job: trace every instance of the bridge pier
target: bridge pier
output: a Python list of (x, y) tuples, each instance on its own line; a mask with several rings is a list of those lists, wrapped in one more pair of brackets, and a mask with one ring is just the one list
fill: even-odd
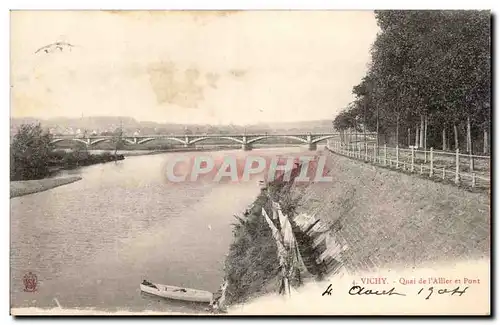
[(242, 144), (242, 150), (247, 151), (253, 150), (252, 149), (252, 145), (247, 143), (243, 143), (245, 144)]
[(308, 145), (308, 149), (311, 151), (316, 151), (317, 149), (317, 143), (309, 143)]

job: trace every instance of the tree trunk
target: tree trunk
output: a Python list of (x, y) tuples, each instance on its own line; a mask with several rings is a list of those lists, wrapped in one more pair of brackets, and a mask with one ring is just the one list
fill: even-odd
[(428, 122), (428, 118), (429, 117), (425, 116), (424, 134), (424, 150), (428, 149), (427, 148), (427, 134)]
[(446, 141), (447, 143), (446, 138), (446, 127), (444, 126), (442, 130), (442, 150), (445, 151), (447, 150)]
[(378, 151), (379, 141), (379, 110), (377, 105), (377, 109), (376, 124), (376, 131), (377, 135), (376, 136), (377, 149)]
[(364, 143), (365, 149), (367, 145), (366, 128), (366, 103), (363, 103), (363, 127), (364, 139)]
[(471, 130), (471, 126), (470, 117), (468, 114), (467, 119), (467, 152), (472, 153), (472, 147)]
[(355, 131), (355, 138), (356, 146), (358, 142), (357, 129), (357, 122), (355, 119), (354, 123)]
[(420, 118), (421, 118), (420, 129), (420, 140), (419, 147), (424, 147), (424, 136), (423, 132), (424, 128), (424, 117), (421, 113)]
[(487, 128), (484, 128), (483, 139), (483, 153), (486, 154), (488, 153), (488, 132)]
[(417, 147), (418, 149), (419, 143), (419, 128), (417, 124), (416, 128), (415, 139), (415, 147)]
[(396, 144), (398, 147), (399, 143), (399, 113), (397, 114), (396, 129)]
[(453, 126), (454, 130), (454, 134), (455, 146), (455, 150), (458, 149), (459, 149), (458, 134), (458, 129), (456, 124), (455, 122)]

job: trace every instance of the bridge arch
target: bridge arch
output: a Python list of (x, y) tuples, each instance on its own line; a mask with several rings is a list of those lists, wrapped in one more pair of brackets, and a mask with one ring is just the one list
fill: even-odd
[(323, 136), (316, 139), (312, 140), (312, 143), (318, 143), (318, 142), (332, 138), (338, 137), (340, 135), (337, 134), (333, 135)]
[(77, 138), (75, 138), (71, 140), (82, 143), (86, 145), (88, 145), (88, 142), (84, 140)]
[(91, 145), (94, 145), (102, 142), (111, 141), (111, 139), (107, 138), (101, 138), (90, 142)]
[(307, 140), (300, 137), (295, 136), (291, 135), (271, 135), (273, 134), (270, 135), (260, 136), (247, 141), (248, 144), (254, 143), (261, 140), (269, 138), (286, 138), (296, 140), (303, 143), (308, 143), (308, 141)]
[(230, 140), (236, 142), (240, 144), (243, 144), (243, 140), (238, 139), (233, 137), (225, 136), (218, 136), (216, 137), (202, 137), (191, 140), (188, 144), (192, 144), (209, 139), (225, 139)]
[(150, 138), (145, 138), (138, 141), (137, 144), (142, 144), (152, 141), (157, 139), (155, 138), (148, 137)]
[(55, 144), (62, 141), (67, 140), (69, 139), (57, 138), (52, 140), (48, 143), (51, 144)]

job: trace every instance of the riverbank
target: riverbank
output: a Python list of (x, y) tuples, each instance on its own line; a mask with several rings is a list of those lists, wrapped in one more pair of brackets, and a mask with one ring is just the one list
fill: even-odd
[[(212, 152), (234, 150), (240, 150), (242, 145), (227, 145), (225, 146), (216, 146), (212, 147), (208, 146), (196, 147), (179, 147), (164, 149), (138, 149), (118, 150), (118, 155), (123, 155), (124, 157), (133, 156), (154, 155), (158, 154), (171, 153), (194, 152)], [(285, 148), (300, 147), (301, 145), (290, 144), (288, 145), (257, 145), (252, 149), (276, 149)], [(112, 153), (115, 150), (99, 149), (89, 149), (88, 152), (92, 154)], [(65, 150), (64, 148), (59, 150)]]
[[(280, 188), (270, 188), (271, 192), (282, 206), (288, 207), (288, 213), (297, 239), (304, 237), (313, 246), (300, 248), (303, 259), (312, 257), (323, 267), (324, 278), (333, 279), (343, 275), (363, 274), (385, 269), (406, 269), (408, 265), (433, 268), (438, 263), (456, 263), (463, 260), (490, 259), (490, 198), (483, 193), (473, 193), (451, 186), (372, 166), (324, 151), (317, 154), (328, 156), (326, 162), (327, 176), (332, 176), (332, 182), (310, 183), (306, 185), (288, 184)], [(270, 230), (261, 214), (261, 209), (270, 203), (263, 191), (249, 210), (233, 229), (234, 240), (230, 247), (226, 263), (226, 278), (228, 285), (226, 292), (226, 303), (228, 307), (244, 304), (260, 296), (276, 295), (278, 290), (277, 249)]]
[(37, 180), (15, 181), (10, 181), (10, 198), (41, 192), (60, 186), (72, 183), (80, 180), (83, 178), (75, 176), (70, 177), (49, 178)]
[(110, 162), (125, 159), (124, 155), (120, 154), (114, 155), (113, 153), (109, 152), (92, 153), (87, 151), (70, 151), (56, 150), (51, 153), (50, 158), (48, 165), (53, 168), (66, 169), (70, 169), (78, 167), (87, 166), (102, 163)]
[[(253, 298), (270, 293), (278, 292), (281, 279), (277, 246), (271, 230), (263, 215), (263, 209), (268, 215), (272, 215), (273, 202), (278, 202), (284, 215), (293, 215), (295, 211), (297, 200), (292, 198), (293, 179), (298, 175), (299, 167), (295, 167), (292, 172), (291, 181), (283, 181), (282, 176), (270, 183), (263, 188), (253, 204), (240, 216), (235, 216), (235, 223), (233, 223), (233, 233), (234, 239), (231, 245), (225, 262), (226, 284), (224, 295), (224, 305), (228, 306), (243, 303)], [(316, 265), (311, 265), (310, 259), (314, 254), (304, 256), (304, 262), (310, 265), (309, 275), (319, 275)], [(299, 286), (303, 279), (291, 279), (291, 286)], [(307, 248), (308, 244), (300, 237), (296, 237), (298, 244)], [(306, 251), (302, 249), (301, 254)]]

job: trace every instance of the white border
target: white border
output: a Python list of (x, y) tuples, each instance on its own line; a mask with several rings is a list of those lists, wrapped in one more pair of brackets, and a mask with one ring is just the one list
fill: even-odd
[[(36, 1), (2, 1), (1, 24), (1, 31), (2, 44), (6, 45), (1, 52), (4, 69), (1, 71), (9, 72), (9, 9), (109, 9), (279, 9), (283, 10), (292, 9), (304, 9), (308, 10), (321, 9), (354, 10), (389, 9), (492, 9), (495, 15), (499, 1), (487, 0), (463, 1), (450, 1), (446, 3), (433, 0), (405, 1), (384, 0), (380, 1), (359, 1), (354, 0), (339, 2), (332, 2), (313, 0), (306, 1), (288, 0), (262, 0), (234, 1), (213, 0), (209, 2), (200, 0), (170, 1), (166, 0), (160, 1), (143, 0), (137, 2), (121, 0), (110, 1), (96, 0), (74, 1), (56, 1), (52, 0), (41, 3)], [(9, 239), (9, 190), (8, 186), (9, 178), (7, 172), (10, 129), (9, 124), (9, 74), (4, 72), (2, 80), (1, 89), (2, 102), (4, 107), (2, 111), (6, 116), (0, 120), (3, 125), (0, 128), (4, 133), (1, 142), (2, 147), (0, 151), (5, 155), (1, 161), (2, 165), (2, 193), (1, 193), (3, 213), (1, 215), (3, 224), (2, 231), (2, 254), (0, 258), (2, 265), (1, 271), (0, 304), (2, 308), (2, 324), (14, 322), (13, 317), (7, 317), (9, 310), (9, 259), (10, 253), (8, 248), (10, 244)], [(103, 319), (78, 319), (78, 321), (103, 323)], [(335, 319), (334, 322), (352, 322), (352, 319)], [(495, 131), (495, 151), (500, 143)], [(136, 318), (127, 320), (133, 322), (141, 322), (145, 319)], [(498, 117), (494, 120), (497, 128), (500, 123), (498, 114), (494, 114)], [(259, 318), (258, 322), (273, 322), (277, 320), (264, 321)], [(174, 320), (157, 319), (161, 322)], [(495, 41), (497, 41), (497, 33), (494, 31)], [(498, 86), (495, 84), (495, 94)], [(122, 319), (115, 319), (115, 321), (122, 321)], [(495, 248), (491, 252), (496, 253)]]

